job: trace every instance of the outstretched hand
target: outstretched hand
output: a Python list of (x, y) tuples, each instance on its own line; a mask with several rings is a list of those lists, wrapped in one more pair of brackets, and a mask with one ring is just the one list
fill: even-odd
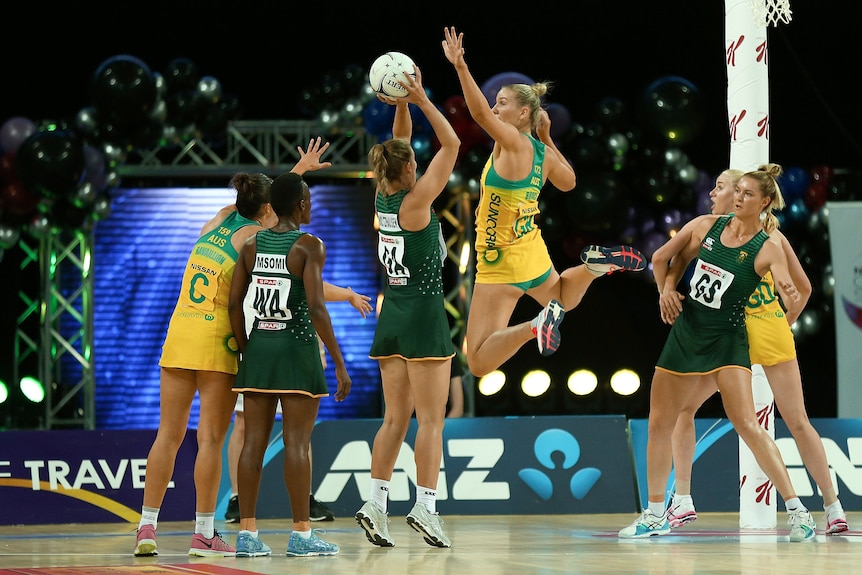
[(463, 33), (456, 33), (455, 26), (443, 29), (445, 38), (441, 43), (445, 55), (448, 61), (456, 67), (464, 62), (465, 49), (463, 47)]
[(373, 308), (370, 303), (370, 297), (366, 295), (356, 293), (349, 287), (346, 288), (351, 292), (348, 298), (349, 303), (360, 313), (363, 318), (366, 318), (367, 314), (371, 312)]
[(314, 171), (325, 168), (331, 167), (332, 163), (327, 161), (321, 161), (320, 158), (327, 150), (330, 145), (330, 142), (323, 142), (321, 137), (311, 139), (306, 150), (304, 150), (299, 146), (296, 147), (300, 157), (291, 171), (300, 175), (310, 171)]

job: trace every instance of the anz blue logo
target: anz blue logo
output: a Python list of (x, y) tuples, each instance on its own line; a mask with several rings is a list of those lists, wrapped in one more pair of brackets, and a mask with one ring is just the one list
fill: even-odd
[[(518, 477), (542, 499), (548, 501), (554, 494), (554, 484), (548, 472), (555, 470), (556, 466), (553, 455), (558, 452), (564, 456), (560, 467), (564, 470), (573, 469), (580, 459), (581, 449), (578, 441), (572, 434), (561, 429), (554, 428), (542, 432), (535, 440), (533, 449), (536, 459), (543, 469), (525, 468), (518, 471)], [(568, 489), (574, 498), (581, 500), (586, 496), (596, 483), (603, 473), (599, 469), (592, 467), (584, 467), (574, 472), (568, 483)]]

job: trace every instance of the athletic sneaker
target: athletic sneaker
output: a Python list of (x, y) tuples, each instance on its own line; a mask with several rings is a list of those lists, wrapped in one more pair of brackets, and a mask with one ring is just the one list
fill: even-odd
[(136, 540), (136, 545), (134, 551), (134, 556), (138, 557), (147, 556), (154, 556), (158, 555), (156, 541), (156, 530), (154, 526), (149, 524), (141, 526), (137, 531)]
[(643, 271), (647, 265), (647, 258), (638, 250), (630, 246), (617, 246), (609, 248), (596, 245), (590, 245), (582, 250), (581, 260), (591, 272), (609, 274), (618, 271)]
[(848, 530), (849, 528), (846, 518), (845, 512), (839, 507), (838, 512), (827, 512), (825, 520), (826, 524), (826, 528), (825, 532), (828, 534), (840, 533)]
[(662, 535), (670, 533), (671, 527), (667, 519), (666, 514), (661, 516), (656, 516), (648, 507), (631, 525), (619, 531), (618, 537), (626, 539), (637, 538), (644, 538), (656, 535)]
[(556, 300), (551, 300), (543, 310), (538, 315), (536, 319), (536, 329), (538, 349), (543, 356), (547, 356), (552, 354), (558, 349), (561, 342), (561, 336), (559, 327), (565, 315), (565, 311), (561, 303)]
[(327, 542), (317, 536), (316, 530), (312, 530), (310, 538), (306, 539), (295, 532), (291, 533), (288, 546), (286, 552), (286, 556), (305, 556), (334, 555), (339, 552), (339, 546), (335, 544)]
[(225, 515), (225, 523), (238, 523), (240, 520), (240, 513), (238, 501), (238, 495), (233, 495), (230, 499)]
[(408, 525), (421, 534), (426, 542), (431, 546), (445, 548), (451, 547), (451, 543), (447, 536), (443, 533), (442, 526), (443, 521), (439, 518), (439, 513), (430, 513), (423, 503), (416, 503), (406, 518)]
[(792, 511), (788, 511), (788, 522), (791, 526), (790, 535), (790, 541), (795, 542), (800, 542), (814, 539), (816, 525), (808, 510), (800, 508)]
[(692, 499), (688, 497), (678, 503), (673, 499), (667, 513), (667, 518), (671, 528), (678, 528), (687, 523), (697, 520), (697, 514)]
[(235, 549), (223, 540), (222, 536), (215, 530), (214, 535), (211, 539), (207, 539), (201, 534), (197, 533), (193, 535), (192, 542), (188, 553), (190, 556), (209, 557), (232, 557), (236, 555)]
[(310, 521), (334, 521), (334, 516), (331, 510), (323, 503), (315, 499), (313, 495), (310, 495)]
[(261, 539), (252, 535), (249, 531), (243, 530), (238, 533), (236, 547), (236, 557), (250, 557), (269, 556), (271, 553), (271, 548), (260, 540)]
[(376, 504), (372, 501), (367, 501), (355, 515), (356, 522), (365, 530), (367, 538), (372, 544), (383, 547), (395, 547), (395, 541), (390, 537), (388, 529), (389, 519), (388, 514), (379, 510)]

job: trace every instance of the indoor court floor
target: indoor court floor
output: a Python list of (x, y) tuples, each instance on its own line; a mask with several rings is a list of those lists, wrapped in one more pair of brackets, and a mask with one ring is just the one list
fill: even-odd
[[(862, 512), (847, 513), (851, 531), (838, 535), (826, 535), (820, 530), (813, 542), (790, 543), (785, 513), (779, 510), (776, 530), (739, 530), (737, 513), (701, 513), (698, 520), (665, 536), (636, 540), (618, 540), (617, 531), (635, 519), (636, 514), (444, 516), (444, 529), (454, 545), (447, 549), (432, 548), (399, 517), (391, 517), (390, 533), (397, 543), (392, 549), (372, 546), (353, 518), (337, 518), (332, 522), (315, 523), (312, 527), (324, 530), (323, 538), (340, 546), (339, 555), (327, 557), (285, 557), (284, 552), (292, 525), (288, 519), (258, 520), (261, 537), (273, 550), (272, 556), (253, 558), (195, 558), (187, 554), (194, 522), (161, 522), (158, 531), (159, 556), (134, 558), (135, 525), (127, 523), (0, 526), (0, 575), (184, 575), (367, 574), (376, 575), (418, 573), (425, 575), (447, 574), (502, 575), (531, 573), (673, 575), (726, 574), (766, 575), (774, 573), (855, 573), (862, 559), (862, 534)], [(215, 524), (229, 543), (234, 544), (238, 525)], [(823, 522), (822, 511), (814, 514), (815, 520)]]

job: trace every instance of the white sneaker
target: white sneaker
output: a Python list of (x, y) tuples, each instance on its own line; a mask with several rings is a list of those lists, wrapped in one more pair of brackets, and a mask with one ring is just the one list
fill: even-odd
[(827, 512), (825, 517), (826, 527), (825, 533), (829, 534), (833, 534), (847, 531), (849, 528), (844, 510), (838, 504), (838, 511)]
[(816, 526), (815, 523), (808, 510), (802, 508), (788, 512), (788, 522), (791, 526), (790, 535), (790, 541), (795, 542), (801, 542), (814, 539)]
[(637, 538), (644, 538), (656, 535), (663, 535), (671, 532), (671, 527), (665, 515), (657, 516), (647, 507), (642, 513), (631, 525), (619, 531), (618, 537), (626, 539)]
[(691, 497), (681, 498), (678, 502), (675, 496), (667, 512), (667, 518), (669, 523), (672, 528), (678, 528), (687, 523), (695, 521), (698, 517)]
[(388, 530), (389, 519), (388, 514), (379, 510), (376, 504), (372, 501), (367, 501), (355, 515), (356, 522), (365, 530), (367, 538), (372, 544), (383, 547), (395, 547), (395, 542), (390, 536)]
[(416, 503), (406, 518), (407, 523), (416, 531), (422, 535), (426, 543), (435, 547), (451, 547), (451, 543), (447, 536), (443, 533), (442, 526), (443, 521), (439, 518), (439, 513), (430, 514), (424, 504)]

